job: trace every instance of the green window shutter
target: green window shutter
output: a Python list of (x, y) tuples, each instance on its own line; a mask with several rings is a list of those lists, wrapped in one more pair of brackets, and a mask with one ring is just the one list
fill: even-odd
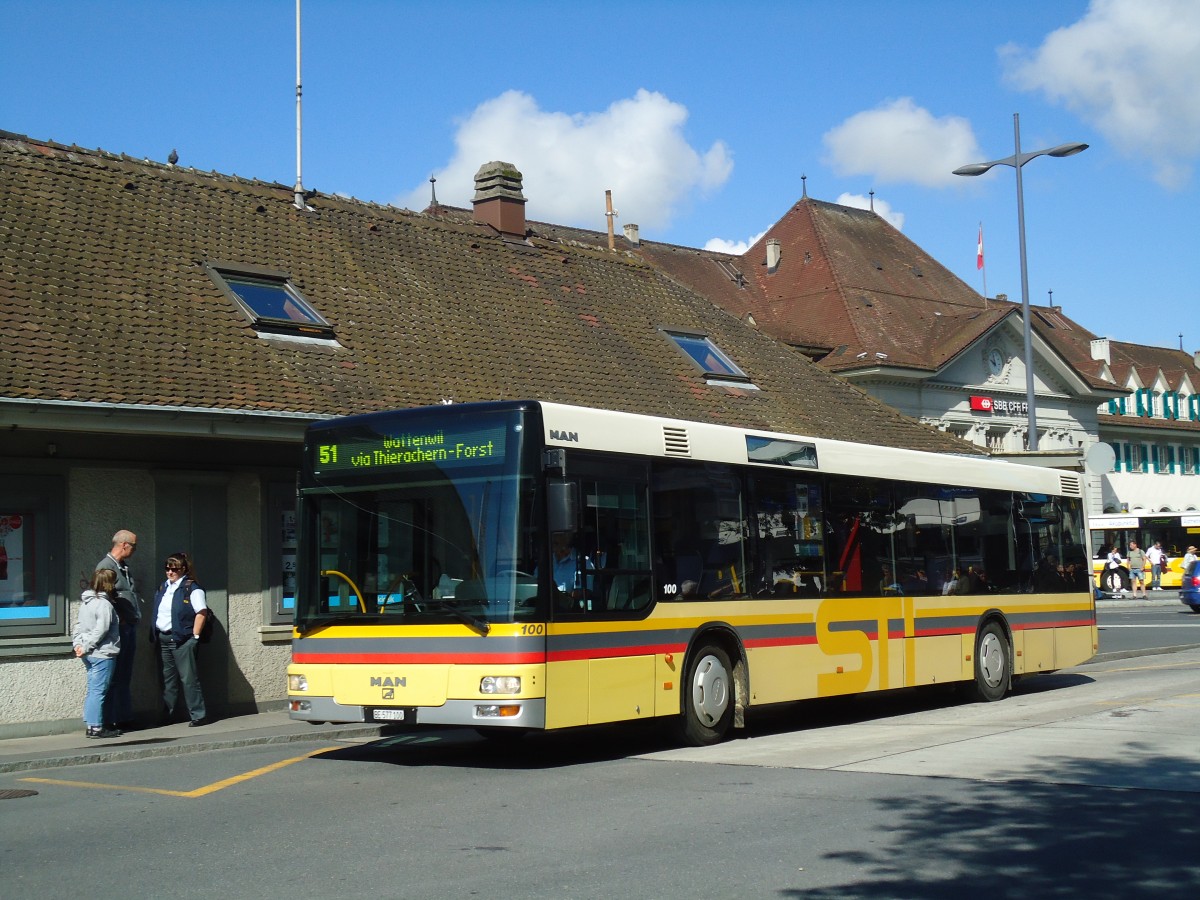
[(1136, 405), (1136, 412), (1137, 416), (1142, 417), (1146, 415), (1143, 391), (1140, 389), (1135, 392), (1134, 397)]
[(1169, 446), (1167, 449), (1167, 474), (1173, 474), (1175, 470), (1176, 456), (1175, 446)]
[(1123, 471), (1128, 472), (1132, 472), (1132, 463), (1131, 454), (1132, 456), (1131, 444), (1127, 443), (1119, 444), (1119, 449), (1122, 453), (1124, 461)]
[(1142, 472), (1147, 473), (1152, 472), (1151, 455), (1151, 447), (1147, 444), (1141, 444)]

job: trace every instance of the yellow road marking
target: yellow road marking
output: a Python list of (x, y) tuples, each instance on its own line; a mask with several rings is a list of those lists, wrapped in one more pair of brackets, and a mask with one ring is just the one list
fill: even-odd
[(151, 788), (138, 786), (115, 785), (100, 783), (31, 777), (19, 779), (20, 781), (75, 787), (147, 793), (191, 799), (204, 796), (249, 780), (278, 770), (292, 764), (338, 748), (339, 747), (326, 747), (303, 755), (284, 760), (189, 791), (181, 791)]

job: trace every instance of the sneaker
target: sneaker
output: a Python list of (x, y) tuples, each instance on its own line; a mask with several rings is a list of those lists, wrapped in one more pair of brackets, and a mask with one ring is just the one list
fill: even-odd
[(121, 736), (121, 732), (110, 729), (103, 726), (88, 726), (86, 733), (86, 737), (92, 739), (104, 739), (115, 738)]

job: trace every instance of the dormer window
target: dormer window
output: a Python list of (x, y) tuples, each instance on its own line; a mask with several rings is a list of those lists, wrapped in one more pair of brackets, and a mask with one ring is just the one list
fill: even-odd
[(683, 353), (704, 372), (706, 381), (709, 385), (757, 390), (747, 374), (742, 370), (704, 333), (664, 329), (664, 333), (675, 345)]
[(330, 339), (334, 337), (333, 327), (308, 303), (292, 283), (287, 273), (255, 267), (214, 262), (203, 266), (213, 281), (252, 323), (260, 333), (290, 335)]

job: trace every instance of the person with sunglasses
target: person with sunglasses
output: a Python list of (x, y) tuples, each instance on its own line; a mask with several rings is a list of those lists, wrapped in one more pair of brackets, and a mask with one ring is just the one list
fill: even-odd
[(195, 580), (192, 563), (186, 552), (176, 552), (167, 558), (165, 564), (166, 578), (156, 593), (153, 636), (159, 647), (163, 679), (164, 724), (171, 723), (182, 685), (182, 693), (192, 727), (206, 725), (208, 720), (197, 663), (199, 640), (205, 620), (209, 614), (204, 591)]

